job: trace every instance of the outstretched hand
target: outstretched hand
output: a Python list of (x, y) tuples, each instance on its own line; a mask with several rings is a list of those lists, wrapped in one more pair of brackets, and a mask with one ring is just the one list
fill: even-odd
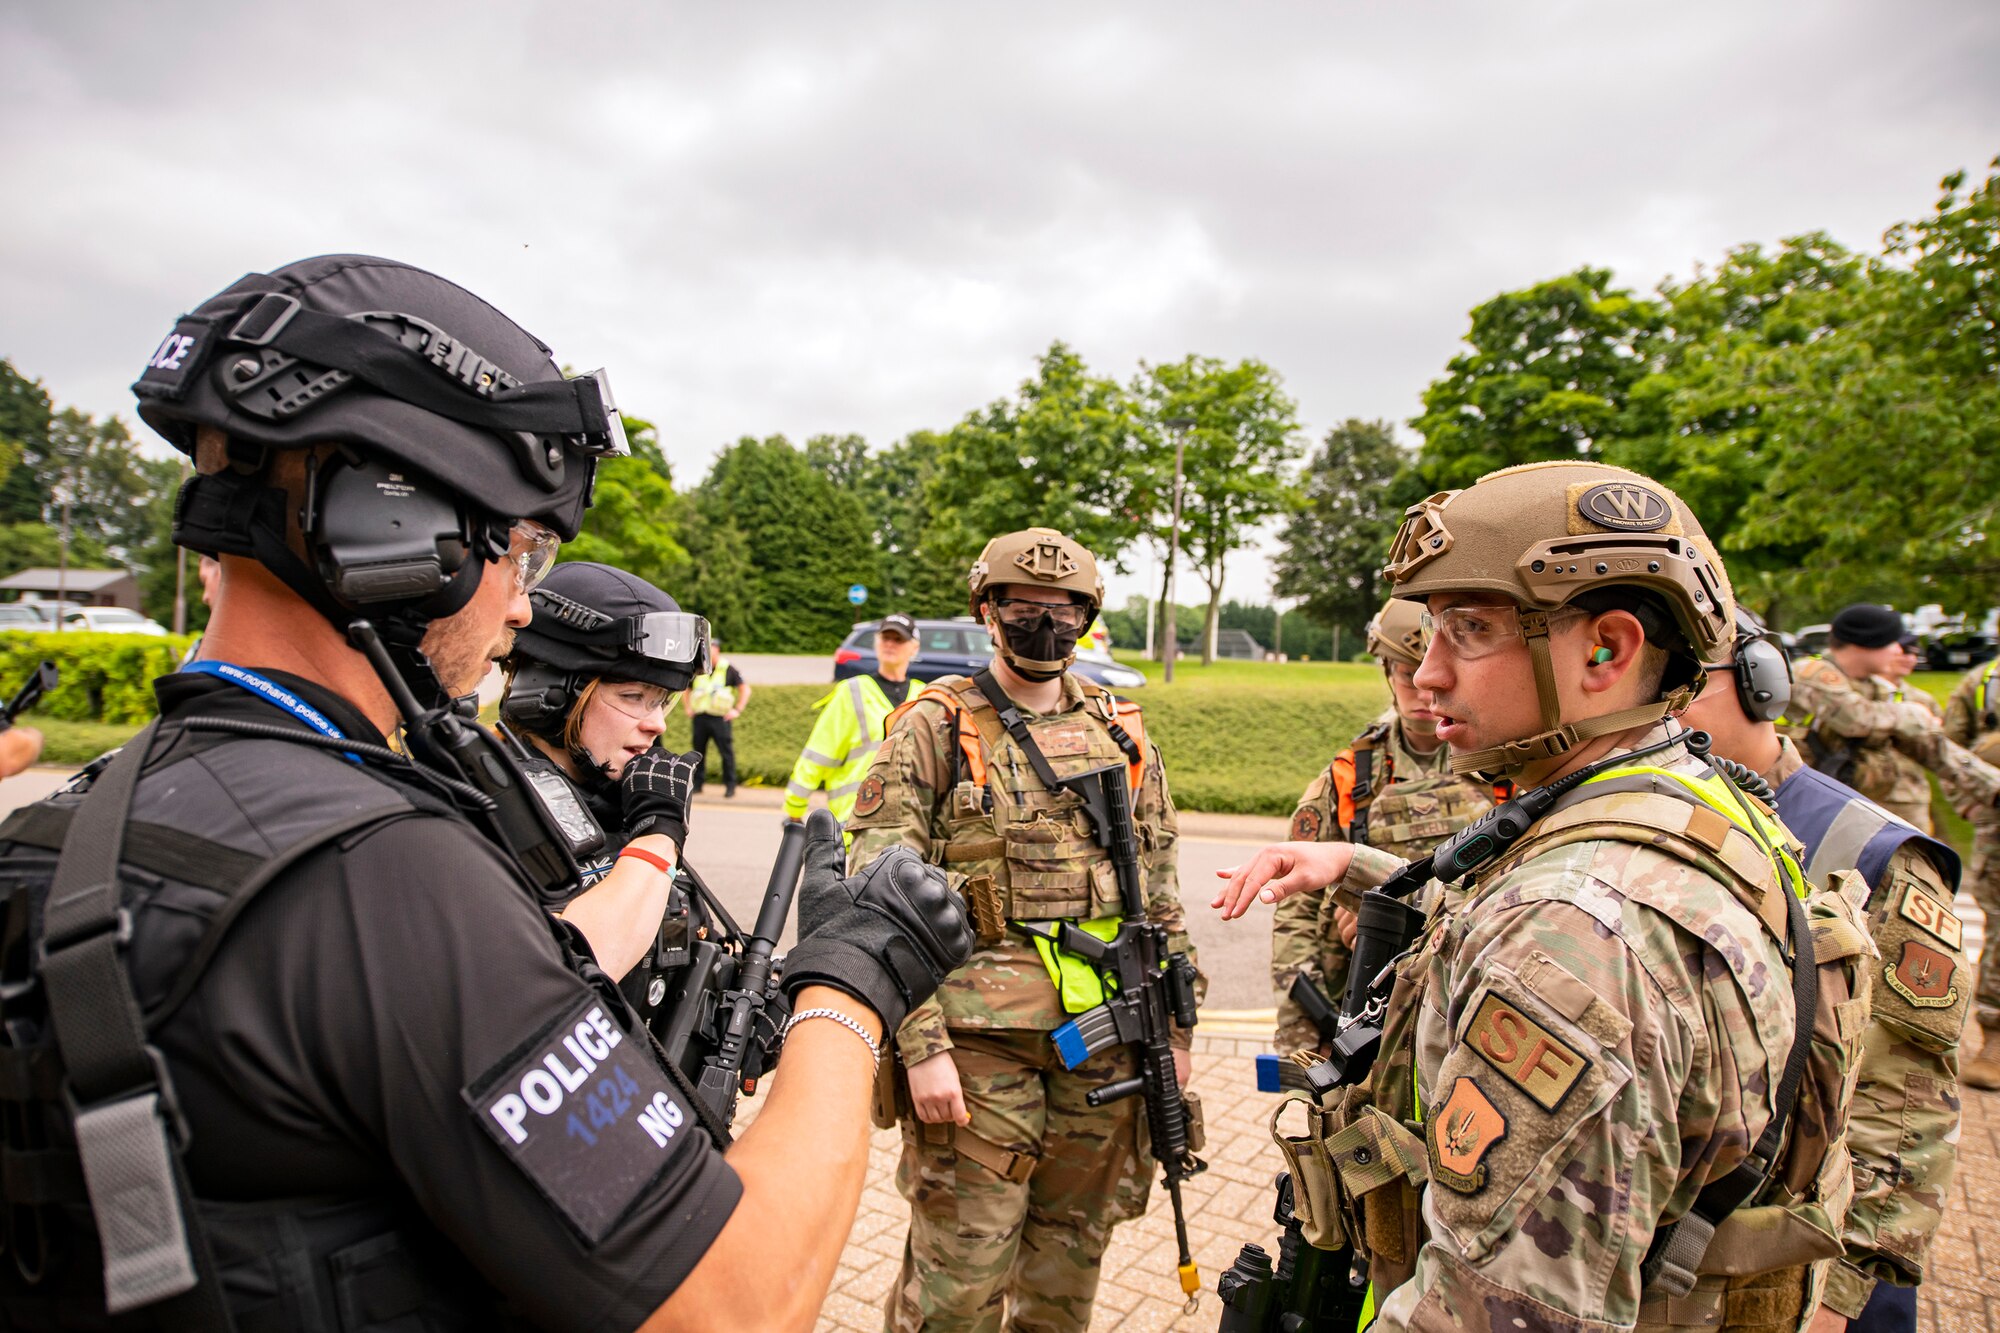
[(1265, 847), (1241, 865), (1215, 872), (1225, 882), (1210, 905), (1220, 910), (1225, 921), (1244, 915), (1254, 900), (1274, 904), (1294, 894), (1323, 889), (1339, 881), (1345, 874), (1352, 858), (1353, 846), (1343, 842), (1286, 842)]

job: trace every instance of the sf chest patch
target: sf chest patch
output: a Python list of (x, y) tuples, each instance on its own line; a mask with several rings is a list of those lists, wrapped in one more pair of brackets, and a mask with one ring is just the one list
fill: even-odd
[(631, 1039), (594, 999), (587, 999), (462, 1091), (463, 1099), (490, 1136), (591, 1246), (597, 1244), (637, 1201), (684, 1141), (701, 1133), (692, 1112), (673, 1091), (647, 1051)]
[(1590, 1067), (1589, 1061), (1496, 993), (1489, 991), (1481, 1002), (1467, 1034), (1468, 1044), (1491, 1066), (1548, 1111), (1555, 1111), (1573, 1086)]
[(1458, 1076), (1450, 1094), (1431, 1123), (1430, 1148), (1432, 1178), (1450, 1189), (1463, 1194), (1474, 1194), (1486, 1186), (1488, 1171), (1484, 1158), (1508, 1134), (1508, 1121), (1472, 1076)]
[(1904, 895), (1898, 909), (1899, 915), (1916, 926), (1939, 939), (1953, 950), (1961, 949), (1963, 941), (1963, 924), (1952, 911), (1925, 892), (1918, 884), (1910, 883), (1905, 886)]

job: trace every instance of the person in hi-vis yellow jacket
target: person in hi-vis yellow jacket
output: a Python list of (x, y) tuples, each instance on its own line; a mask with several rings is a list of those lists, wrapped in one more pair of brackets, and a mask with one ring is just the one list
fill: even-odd
[(885, 616), (873, 639), (877, 670), (838, 682), (831, 693), (818, 702), (819, 718), (792, 771), (784, 809), (787, 820), (803, 820), (812, 791), (824, 787), (830, 813), (844, 825), (852, 812), (858, 788), (884, 736), (887, 716), (924, 683), (907, 678), (908, 668), (917, 651), (916, 625), (910, 616), (898, 613)]

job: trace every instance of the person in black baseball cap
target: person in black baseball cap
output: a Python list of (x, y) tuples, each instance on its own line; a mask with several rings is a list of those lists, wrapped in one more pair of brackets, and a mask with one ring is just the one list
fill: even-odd
[(919, 649), (916, 621), (906, 613), (889, 613), (878, 623), (873, 639), (875, 669), (840, 681), (834, 690), (818, 702), (819, 717), (796, 762), (787, 787), (784, 815), (787, 820), (804, 819), (812, 793), (824, 787), (830, 812), (844, 824), (852, 813), (862, 782), (885, 735), (888, 719), (923, 682), (909, 679), (908, 670)]

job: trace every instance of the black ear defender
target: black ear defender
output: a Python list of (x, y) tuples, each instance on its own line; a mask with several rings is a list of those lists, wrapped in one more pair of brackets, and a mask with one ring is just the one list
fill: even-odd
[(560, 739), (577, 694), (574, 675), (531, 660), (522, 660), (510, 678), (500, 706), (501, 716), (516, 729), (553, 741)]
[(354, 460), (338, 455), (311, 470), (301, 525), (326, 584), (337, 598), (350, 605), (419, 601), (438, 595), (464, 564), (474, 542), (466, 513), (450, 496), (395, 465), (372, 459)]

